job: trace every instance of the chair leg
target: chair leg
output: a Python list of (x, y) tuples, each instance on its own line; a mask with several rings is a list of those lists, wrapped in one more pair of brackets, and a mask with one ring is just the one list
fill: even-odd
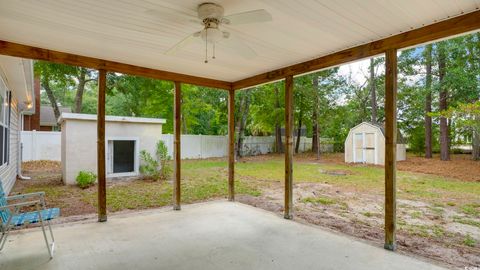
[(11, 228), (10, 224), (12, 217), (13, 216), (10, 216), (4, 228), (4, 230), (0, 239), (0, 251), (2, 250), (5, 244)]
[(53, 257), (53, 247), (52, 249), (48, 241), (47, 235), (45, 229), (45, 225), (43, 219), (42, 215), (41, 217), (41, 212), (39, 207), (37, 205), (37, 211), (41, 225), (43, 234), (44, 236), (45, 241), (51, 260)]
[(47, 220), (47, 224), (49, 229), (52, 242), (51, 246), (52, 254), (54, 253), (55, 243), (55, 241), (53, 233), (51, 226), (51, 224), (50, 220)]

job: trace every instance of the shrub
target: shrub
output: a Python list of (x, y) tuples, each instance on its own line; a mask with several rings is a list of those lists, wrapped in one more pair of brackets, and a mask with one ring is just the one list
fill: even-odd
[(142, 165), (140, 167), (140, 171), (146, 178), (151, 179), (156, 181), (160, 179), (163, 180), (167, 179), (171, 172), (171, 168), (168, 162), (171, 158), (168, 154), (168, 149), (165, 143), (161, 140), (156, 143), (156, 159), (152, 157), (150, 153), (143, 149), (140, 153), (140, 157), (142, 161)]
[(167, 179), (170, 174), (172, 170), (169, 163), (168, 162), (171, 158), (168, 154), (168, 149), (166, 145), (163, 141), (162, 142), (161, 140), (157, 142), (156, 149), (157, 147), (156, 153), (158, 160), (160, 164), (160, 178), (163, 179)]
[(86, 171), (80, 171), (77, 176), (76, 179), (77, 186), (84, 189), (94, 185), (97, 177), (94, 173)]
[(144, 176), (144, 177), (149, 179), (158, 180), (160, 174), (158, 169), (159, 165), (159, 162), (153, 158), (150, 154), (150, 153), (145, 150), (141, 150), (140, 153), (140, 159), (142, 160), (142, 164), (140, 167), (140, 171)]

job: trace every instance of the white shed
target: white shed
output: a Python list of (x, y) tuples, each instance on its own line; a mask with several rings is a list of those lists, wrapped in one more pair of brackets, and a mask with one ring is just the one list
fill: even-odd
[[(106, 116), (105, 131), (105, 138), (107, 178), (116, 177), (132, 177), (139, 175), (139, 151), (146, 150), (153, 155), (156, 149), (156, 143), (160, 140), (162, 133), (162, 124), (166, 123), (165, 119), (111, 116)], [(59, 122), (61, 126), (61, 149), (62, 179), (65, 184), (76, 184), (75, 178), (81, 170), (97, 173), (97, 129), (96, 124), (97, 116), (88, 114), (62, 113)]]
[[(364, 163), (382, 165), (384, 164), (385, 150), (385, 140), (384, 129), (382, 126), (366, 122), (362, 122), (362, 123), (354, 127), (350, 130), (345, 142), (345, 162), (350, 163)], [(397, 161), (406, 160), (406, 145), (404, 140), (399, 131), (397, 137)]]

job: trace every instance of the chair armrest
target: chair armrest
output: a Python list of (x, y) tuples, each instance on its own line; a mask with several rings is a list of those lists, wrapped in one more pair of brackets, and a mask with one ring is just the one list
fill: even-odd
[(43, 197), (45, 196), (45, 192), (41, 191), (42, 192), (36, 192), (32, 193), (22, 194), (17, 195), (9, 196), (6, 197), (7, 201), (9, 200), (24, 199), (35, 197)]
[(38, 200), (34, 200), (36, 201), (30, 201), (18, 203), (6, 205), (7, 206), (0, 206), (0, 210), (5, 210), (11, 208), (16, 208), (28, 206), (37, 205), (42, 203)]

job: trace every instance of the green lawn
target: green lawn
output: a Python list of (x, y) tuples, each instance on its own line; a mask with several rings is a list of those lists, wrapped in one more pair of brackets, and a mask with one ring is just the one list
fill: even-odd
[[(436, 176), (406, 172), (398, 172), (398, 198), (422, 201), (442, 205), (454, 206), (473, 217), (478, 217), (480, 210), (480, 184), (475, 182), (463, 182), (456, 180), (451, 180)], [(383, 168), (370, 166), (355, 166), (339, 164), (319, 164), (296, 162), (294, 166), (294, 182), (318, 182), (325, 183), (358, 193), (383, 194), (384, 190)], [(227, 162), (222, 160), (184, 160), (182, 164), (182, 202), (188, 203), (227, 196)], [(107, 196), (107, 203), (110, 211), (118, 211), (124, 209), (139, 209), (164, 206), (172, 203), (172, 185), (169, 181), (156, 182), (137, 180), (135, 181), (121, 181), (108, 187)], [(280, 156), (265, 160), (245, 162), (237, 162), (235, 167), (236, 181), (236, 193), (257, 196), (271, 184), (283, 183), (284, 175), (284, 161)], [(32, 192), (42, 190), (47, 191), (47, 198), (54, 203), (58, 201), (59, 207), (68, 207), (68, 197), (79, 197), (84, 203), (95, 206), (97, 196), (95, 187), (84, 190), (74, 187), (46, 184), (28, 185), (20, 192)], [(347, 175), (330, 175), (328, 171), (341, 171)]]

